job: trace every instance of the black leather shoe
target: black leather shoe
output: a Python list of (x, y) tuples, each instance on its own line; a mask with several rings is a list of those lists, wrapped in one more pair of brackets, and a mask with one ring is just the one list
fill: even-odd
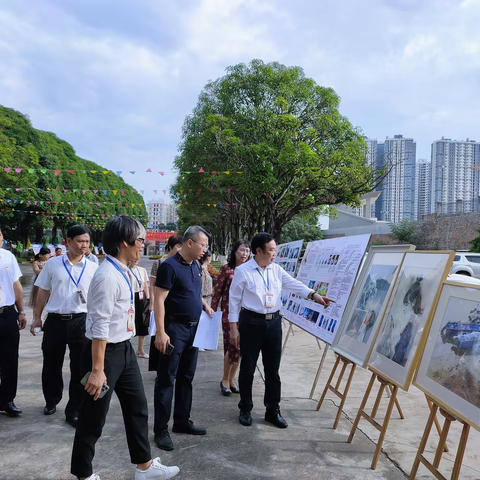
[(168, 430), (162, 430), (159, 435), (154, 438), (155, 443), (158, 448), (166, 451), (170, 451), (174, 449), (173, 443), (169, 434)]
[(268, 411), (266, 411), (265, 416), (265, 421), (269, 422), (275, 425), (276, 427), (281, 428), (287, 428), (288, 424), (285, 420), (281, 415), (279, 408), (278, 410)]
[(206, 429), (202, 427), (198, 427), (194, 425), (193, 421), (189, 420), (187, 424), (188, 425), (173, 425), (172, 431), (175, 433), (181, 433), (195, 435), (205, 435), (206, 433)]
[(46, 405), (44, 408), (44, 415), (52, 415), (56, 413), (56, 406), (50, 406)]
[(231, 392), (235, 394), (239, 394), (240, 392), (240, 391), (237, 387), (231, 386), (230, 387)]
[(232, 392), (230, 388), (228, 388), (224, 387), (223, 382), (220, 382), (220, 386), (222, 394), (225, 396), (230, 396)]
[(7, 403), (0, 406), (0, 411), (4, 411), (8, 417), (15, 417), (21, 414), (23, 412), (18, 408), (17, 408), (13, 402), (7, 402)]
[(243, 425), (244, 426), (251, 426), (252, 424), (252, 419), (251, 415), (249, 411), (242, 411), (241, 409), (239, 416), (239, 423)]
[(78, 423), (78, 414), (74, 413), (76, 414), (68, 415), (66, 417), (66, 422), (68, 423), (75, 428), (77, 427)]

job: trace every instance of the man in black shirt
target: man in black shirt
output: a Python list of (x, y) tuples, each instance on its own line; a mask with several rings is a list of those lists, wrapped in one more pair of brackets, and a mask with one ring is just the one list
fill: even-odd
[[(196, 368), (199, 349), (192, 347), (202, 308), (212, 317), (213, 311), (201, 297), (202, 281), (202, 269), (198, 261), (208, 249), (208, 233), (197, 225), (188, 228), (184, 235), (182, 248), (179, 252), (161, 264), (157, 272), (154, 311), (156, 326), (155, 346), (161, 351), (154, 393), (154, 409), (155, 413), (154, 426), (155, 444), (162, 450), (173, 450), (173, 444), (168, 431), (168, 424), (170, 417), (175, 381), (175, 400), (173, 432), (200, 435), (206, 434), (206, 429), (194, 425), (190, 418), (192, 399), (192, 383)], [(174, 347), (171, 353), (167, 349), (170, 343)]]

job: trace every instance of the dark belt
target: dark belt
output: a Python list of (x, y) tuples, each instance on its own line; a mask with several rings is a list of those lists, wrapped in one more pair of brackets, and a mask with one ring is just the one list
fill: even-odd
[(66, 321), (79, 319), (82, 317), (86, 316), (86, 313), (78, 313), (66, 314), (48, 313), (48, 317), (58, 320)]
[(14, 305), (12, 305), (8, 306), (0, 307), (0, 314), (4, 313), (4, 311), (7, 311), (11, 309), (14, 309)]
[(271, 313), (264, 314), (255, 312), (247, 309), (243, 309), (242, 312), (246, 312), (246, 314), (250, 317), (257, 317), (262, 318), (265, 320), (271, 320), (275, 318), (280, 313), (279, 310), (275, 312)]

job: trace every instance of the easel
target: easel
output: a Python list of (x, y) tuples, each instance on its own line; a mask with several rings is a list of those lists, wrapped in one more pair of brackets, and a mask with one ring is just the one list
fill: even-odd
[[(334, 422), (333, 429), (337, 428), (350, 387), (357, 365), (341, 355), (337, 354), (337, 359), (326, 385), (321, 398), (317, 405), (317, 411), (320, 409), (326, 395), (329, 390), (340, 398), (341, 402), (338, 409), (336, 417)], [(339, 390), (346, 370), (349, 365), (351, 366), (350, 372), (343, 393)], [(381, 396), (383, 395), (384, 385), (379, 392), (376, 403), (377, 408), (372, 414), (372, 418), (375, 418), (378, 408)], [(335, 385), (332, 382), (335, 374), (341, 361), (343, 364), (339, 376)], [(397, 398), (393, 400), (398, 411), (400, 418), (404, 420), (404, 416)], [(393, 387), (389, 383), (388, 387), (393, 397)]]
[[(352, 442), (359, 423), (362, 417), (374, 426), (380, 433), (380, 435), (372, 462), (371, 467), (375, 471), (380, 454), (393, 409), (394, 405), (396, 406), (401, 419), (405, 419), (397, 399), (399, 387), (386, 379), (373, 372), (370, 381), (361, 404), (348, 439), (348, 443)], [(386, 387), (388, 387), (391, 394), (383, 424), (381, 424), (375, 420), (382, 397)], [(443, 451), (448, 452), (448, 448), (445, 441), (446, 437), (442, 440), (443, 432), (436, 416), (436, 409), (434, 410), (432, 401), (427, 398), (427, 403), (430, 409), (431, 414), (435, 410), (435, 414), (432, 418), (432, 423), (435, 423), (438, 432), (441, 438), (440, 444)], [(380, 384), (380, 388), (377, 395), (371, 414), (364, 411), (376, 378)]]
[[(317, 385), (320, 374), (324, 364), (329, 347), (329, 344), (326, 343), (323, 352), (322, 356), (315, 378), (310, 394), (309, 399), (312, 399)], [(282, 353), (281, 351), (282, 357), (290, 335), (290, 333), (294, 336), (293, 323), (286, 319), (290, 325), (285, 338), (282, 348)], [(315, 337), (319, 350), (322, 351), (322, 347), (319, 338)]]
[[(380, 454), (381, 450), (388, 426), (394, 405), (395, 405), (398, 392), (398, 386), (392, 384), (387, 380), (379, 376), (375, 373), (373, 373), (356, 417), (350, 434), (348, 438), (348, 443), (352, 442), (359, 423), (362, 417), (371, 423), (380, 433), (380, 435), (372, 462), (371, 467), (374, 471), (375, 470)], [(388, 386), (391, 392), (391, 396), (388, 405), (383, 424), (378, 423), (375, 419), (384, 391), (387, 386)], [(376, 379), (380, 382), (380, 387), (371, 414), (368, 414), (365, 410), (366, 405)], [(403, 418), (403, 414), (401, 414), (401, 418)]]
[[(431, 411), (410, 475), (408, 480), (414, 480), (421, 462), (437, 480), (448, 480), (438, 470), (451, 423), (458, 420), (463, 426), (462, 432), (456, 456), (454, 465), (450, 479), (453, 480), (458, 480), (459, 475), (461, 468), (470, 429), (470, 425), (446, 411), (435, 402), (427, 397), (427, 401), (431, 407)], [(444, 426), (442, 430), (434, 459), (433, 464), (428, 461), (423, 455), (433, 424), (437, 418), (437, 409), (445, 418)]]

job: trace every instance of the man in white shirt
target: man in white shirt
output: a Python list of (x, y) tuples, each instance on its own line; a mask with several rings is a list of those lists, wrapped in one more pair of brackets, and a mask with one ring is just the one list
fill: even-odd
[(56, 411), (56, 405), (61, 401), (63, 393), (63, 382), (62, 371), (67, 344), (69, 348), (71, 377), (69, 388), (69, 400), (65, 409), (66, 421), (76, 428), (83, 388), (80, 382), (80, 356), (87, 343), (85, 335), (85, 324), (87, 308), (86, 301), (91, 280), (98, 266), (84, 257), (90, 243), (90, 230), (81, 224), (70, 228), (67, 233), (67, 243), (68, 251), (66, 255), (51, 258), (44, 266), (35, 283), (39, 288), (36, 304), (36, 315), (31, 327), (31, 333), (35, 336), (35, 328), (42, 327), (41, 316), (44, 308), (48, 314), (43, 329), (44, 333), (42, 343), (43, 358), (42, 385), (45, 400), (44, 415), (53, 415)]
[(93, 253), (89, 248), (85, 255), (87, 259), (93, 262), (97, 265), (99, 264), (98, 258)]
[[(128, 216), (118, 216), (108, 221), (103, 234), (103, 243), (107, 257), (95, 274), (91, 283), (87, 304), (88, 308), (86, 332), (89, 342), (81, 357), (81, 374), (86, 380), (86, 384), (72, 451), (71, 473), (81, 480), (100, 480), (99, 476), (93, 472), (92, 465), (96, 442), (101, 436), (113, 392), (117, 394), (122, 410), (131, 462), (137, 465), (135, 472), (135, 480), (156, 480), (173, 478), (179, 471), (178, 467), (167, 467), (162, 465), (159, 458), (152, 460), (148, 435), (148, 408), (141, 375), (134, 349), (130, 341), (135, 333), (134, 295), (132, 286), (133, 278), (127, 265), (132, 261), (139, 260), (144, 247), (145, 229), (138, 221)], [(108, 390), (102, 393), (105, 389), (107, 384)]]
[(240, 398), (239, 407), (240, 411), (239, 422), (245, 426), (250, 426), (252, 422), (251, 411), (253, 407), (252, 394), (253, 377), (260, 351), (262, 352), (265, 378), (265, 389), (264, 404), (266, 408), (265, 420), (280, 428), (285, 428), (289, 425), (281, 415), (279, 405), (281, 398), (281, 385), (279, 370), (281, 357), (282, 337), (281, 317), (279, 313), (282, 288), (304, 298), (308, 298), (326, 307), (333, 301), (329, 298), (321, 296), (287, 273), (277, 264), (273, 263), (276, 255), (276, 243), (273, 236), (267, 233), (259, 233), (252, 239), (251, 248), (254, 258), (236, 268), (229, 292), (229, 319), (231, 331), (230, 338), (235, 345), (240, 340), (241, 363), (239, 377)]
[[(13, 402), (16, 395), (18, 376), (18, 362), (20, 331), (26, 327), (26, 318), (23, 309), (23, 290), (19, 280), (22, 275), (16, 259), (12, 253), (0, 247), (0, 411), (4, 411), (9, 416), (13, 417), (23, 413)], [(0, 228), (0, 246), (3, 245), (3, 235)]]

